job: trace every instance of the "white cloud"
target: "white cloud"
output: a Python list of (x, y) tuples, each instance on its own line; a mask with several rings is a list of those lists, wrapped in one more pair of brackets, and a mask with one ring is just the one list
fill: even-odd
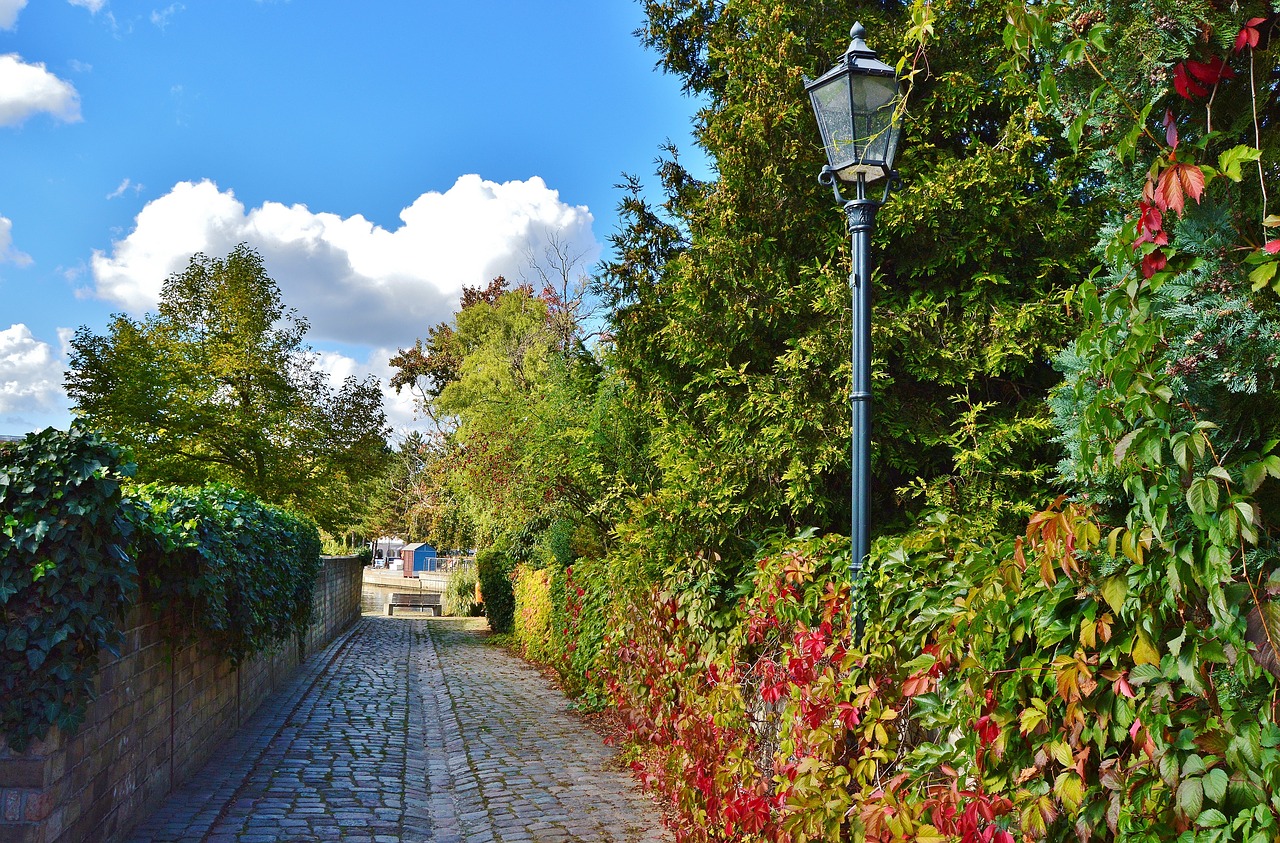
[(163, 10), (153, 10), (150, 14), (150, 22), (162, 30), (166, 28), (172, 17), (179, 12), (185, 10), (185, 6), (180, 3), (172, 3)]
[(107, 0), (67, 0), (72, 5), (88, 9), (91, 13), (96, 14), (105, 4)]
[[(18, 323), (0, 332), (0, 420), (18, 419), (19, 414), (40, 414), (65, 408), (67, 399), (62, 384), (64, 365), (48, 343), (37, 340), (25, 324)], [(60, 341), (65, 344), (66, 338), (60, 330)]]
[(388, 385), (394, 372), (388, 363), (396, 349), (381, 347), (372, 349), (366, 359), (362, 361), (336, 351), (320, 351), (320, 368), (327, 373), (331, 388), (338, 388), (347, 377), (352, 376), (362, 380), (369, 375), (375, 376), (380, 382), (383, 393), (383, 407), (392, 428), (398, 431), (424, 427), (427, 422), (416, 414), (412, 395), (407, 388), (398, 394)]
[(0, 215), (0, 263), (11, 262), (21, 266), (26, 266), (33, 262), (30, 256), (25, 254), (13, 247), (12, 242), (12, 222), (7, 218)]
[(48, 72), (43, 63), (28, 64), (23, 62), (18, 54), (0, 54), (0, 125), (19, 125), (35, 113), (46, 112), (63, 121), (73, 122), (81, 120), (78, 94), (72, 85)]
[(141, 184), (132, 183), (131, 178), (125, 177), (115, 190), (105, 196), (108, 201), (124, 195), (127, 191), (131, 191), (135, 194), (139, 194), (145, 187)]
[(241, 241), (260, 251), (286, 302), (312, 321), (312, 340), (330, 340), (371, 346), (404, 347), (454, 312), (463, 285), (482, 286), (499, 274), (515, 280), (526, 266), (525, 254), (540, 248), (552, 234), (594, 262), (600, 250), (591, 233), (592, 216), (585, 206), (569, 206), (538, 177), (500, 184), (465, 174), (447, 192), (425, 192), (400, 213), (401, 226), (389, 231), (359, 216), (346, 217), (270, 202), (248, 211), (231, 191), (222, 191), (211, 181), (177, 183), (170, 192), (148, 203), (137, 216), (131, 234), (113, 244), (109, 254), (96, 250), (91, 260), (97, 295), (138, 314), (156, 305), (164, 279), (184, 267), (193, 253), (223, 256)]
[(19, 12), (27, 5), (27, 0), (0, 0), (0, 30), (5, 30), (14, 28)]

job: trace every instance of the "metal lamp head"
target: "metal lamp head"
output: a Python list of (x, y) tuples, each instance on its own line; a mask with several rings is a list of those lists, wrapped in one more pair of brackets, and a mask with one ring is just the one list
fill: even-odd
[(831, 170), (838, 179), (846, 182), (873, 181), (891, 174), (897, 149), (900, 127), (899, 106), (901, 91), (895, 70), (879, 60), (863, 39), (865, 28), (856, 22), (851, 30), (852, 44), (836, 65), (816, 80), (805, 79), (805, 88), (810, 95)]

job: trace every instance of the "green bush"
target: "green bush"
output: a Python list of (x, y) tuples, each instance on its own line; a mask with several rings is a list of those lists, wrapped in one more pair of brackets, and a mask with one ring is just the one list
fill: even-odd
[(514, 594), (511, 579), (514, 563), (507, 553), (491, 548), (477, 553), (476, 560), (478, 576), (484, 601), (486, 615), (490, 628), (496, 633), (507, 633), (512, 631), (515, 606)]
[(303, 634), (310, 623), (313, 587), (319, 569), (321, 544), (316, 525), (222, 483), (195, 488), (148, 485), (136, 490), (141, 506), (135, 545), (145, 601), (174, 608), (189, 621), (184, 635), (226, 653), (232, 664)]
[(513, 619), (513, 631), (517, 649), (527, 659), (551, 665), (562, 670), (562, 658), (565, 654), (564, 643), (555, 636), (554, 621), (555, 609), (552, 598), (552, 569), (536, 569), (526, 565), (518, 565), (512, 577), (516, 610)]
[(134, 472), (122, 449), (74, 425), (68, 432), (46, 429), (0, 451), (0, 597), (0, 732), (12, 748), (21, 751), (30, 740), (43, 738), (51, 726), (73, 731), (82, 721), (89, 700), (100, 649), (114, 650), (120, 638), (117, 622), (137, 592), (136, 570), (125, 548), (132, 527), (124, 514), (129, 505), (122, 499), (121, 481)]
[(444, 615), (463, 617), (480, 615), (480, 605), (475, 598), (477, 576), (475, 567), (470, 565), (461, 565), (449, 573), (442, 601)]

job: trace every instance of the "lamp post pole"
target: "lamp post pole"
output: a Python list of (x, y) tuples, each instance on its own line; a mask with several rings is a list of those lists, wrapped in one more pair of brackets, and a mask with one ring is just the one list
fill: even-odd
[(871, 382), (871, 284), (870, 241), (876, 213), (881, 203), (866, 196), (865, 179), (859, 178), (856, 198), (847, 201), (844, 207), (852, 237), (853, 261), (850, 283), (852, 296), (851, 393), (852, 419), (851, 445), (852, 459), (851, 560), (850, 564), (851, 580), (856, 583), (869, 552), (870, 536), (870, 460), (872, 403)]

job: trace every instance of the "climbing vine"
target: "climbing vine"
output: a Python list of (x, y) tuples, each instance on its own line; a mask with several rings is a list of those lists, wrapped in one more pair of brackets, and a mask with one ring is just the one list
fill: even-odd
[(12, 448), (0, 452), (0, 631), (0, 733), (13, 749), (20, 751), (33, 739), (42, 738), (53, 725), (72, 730), (80, 724), (91, 690), (99, 652), (119, 645), (118, 620), (137, 594), (136, 568), (126, 549), (132, 529), (121, 485), (133, 471), (120, 448), (77, 426), (66, 432), (48, 430), (29, 436)]
[(196, 642), (225, 654), (234, 666), (251, 656), (303, 636), (310, 622), (313, 590), (320, 564), (320, 536), (315, 524), (223, 484), (198, 487), (141, 486), (135, 492), (139, 506), (138, 533), (133, 544), (142, 584), (142, 599), (163, 610), (171, 610), (182, 622), (173, 633), (179, 643)]
[(312, 523), (224, 485), (191, 488), (126, 485), (134, 470), (124, 450), (75, 424), (69, 431), (44, 430), (0, 452), (0, 630), (0, 733), (11, 748), (21, 751), (32, 739), (42, 739), (53, 725), (72, 732), (83, 722), (102, 650), (113, 651), (120, 641), (120, 624), (126, 612), (141, 602), (153, 604), (173, 622), (166, 630), (175, 644), (197, 643), (227, 656), (235, 664), (256, 653), (295, 640), (309, 624), (320, 549), (319, 531)]

